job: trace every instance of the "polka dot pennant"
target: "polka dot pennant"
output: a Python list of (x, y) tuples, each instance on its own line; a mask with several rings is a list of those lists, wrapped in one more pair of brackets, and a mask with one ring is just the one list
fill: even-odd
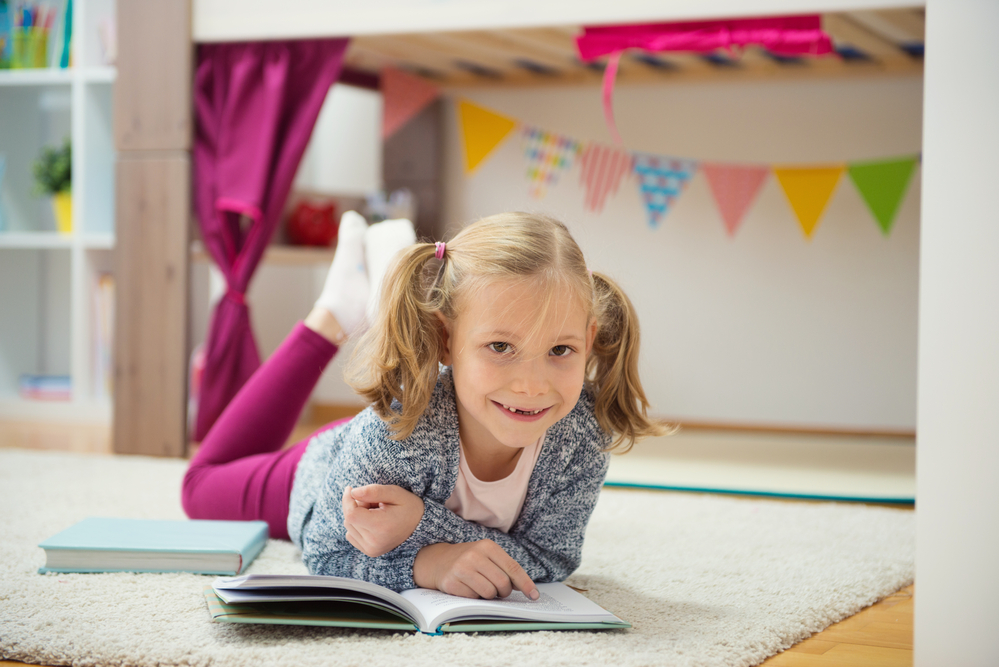
[(529, 183), (531, 196), (540, 199), (546, 194), (548, 188), (557, 184), (561, 174), (571, 169), (581, 149), (580, 143), (572, 139), (528, 126), (523, 126), (522, 133), (524, 155), (528, 163), (526, 175)]
[(650, 226), (658, 227), (674, 202), (684, 189), (686, 184), (695, 173), (698, 163), (695, 161), (650, 154), (636, 153), (633, 168), (639, 184), (639, 191), (646, 209)]

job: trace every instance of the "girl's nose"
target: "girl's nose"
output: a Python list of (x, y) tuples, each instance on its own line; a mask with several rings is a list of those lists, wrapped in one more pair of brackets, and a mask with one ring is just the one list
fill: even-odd
[(548, 390), (550, 385), (546, 370), (545, 358), (525, 360), (518, 365), (516, 376), (514, 379), (512, 389), (517, 392), (529, 396), (536, 396), (545, 394)]

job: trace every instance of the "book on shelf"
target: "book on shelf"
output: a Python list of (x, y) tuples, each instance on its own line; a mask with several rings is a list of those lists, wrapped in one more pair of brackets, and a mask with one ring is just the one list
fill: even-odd
[(93, 517), (82, 520), (39, 544), (45, 550), (46, 562), (39, 572), (83, 573), (124, 571), (133, 572), (191, 572), (205, 574), (240, 574), (249, 565), (265, 546), (268, 535), (267, 522), (253, 521), (164, 520)]
[(72, 388), (70, 375), (49, 375), (21, 374), (19, 378), (19, 393), (21, 397), (30, 400), (69, 401), (72, 397)]
[(231, 623), (303, 625), (380, 629), (438, 634), (461, 632), (554, 630), (586, 629), (597, 630), (622, 629), (632, 626), (563, 583), (537, 584), (541, 597), (535, 602), (517, 590), (505, 598), (492, 600), (470, 599), (451, 595), (435, 590), (417, 588), (399, 593), (373, 583), (342, 577), (311, 575), (270, 575), (261, 574), (218, 578), (203, 591), (213, 621)]

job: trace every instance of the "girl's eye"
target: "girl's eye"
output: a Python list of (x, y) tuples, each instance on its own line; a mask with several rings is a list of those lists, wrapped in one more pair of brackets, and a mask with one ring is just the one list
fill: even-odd
[(510, 344), (503, 342), (494, 342), (489, 345), (489, 348), (493, 351), (499, 353), (503, 353), (507, 352), (510, 348)]
[(566, 345), (557, 345), (551, 349), (551, 355), (558, 357), (563, 357), (568, 355), (573, 349)]

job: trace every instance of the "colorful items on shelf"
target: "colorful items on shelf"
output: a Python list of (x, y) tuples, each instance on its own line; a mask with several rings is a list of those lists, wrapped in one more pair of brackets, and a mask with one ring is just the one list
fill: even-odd
[(69, 45), (71, 34), (72, 0), (65, 0), (64, 11), (60, 12), (52, 3), (25, 2), (11, 3), (6, 0), (0, 0), (0, 69), (30, 69), (69, 66)]

